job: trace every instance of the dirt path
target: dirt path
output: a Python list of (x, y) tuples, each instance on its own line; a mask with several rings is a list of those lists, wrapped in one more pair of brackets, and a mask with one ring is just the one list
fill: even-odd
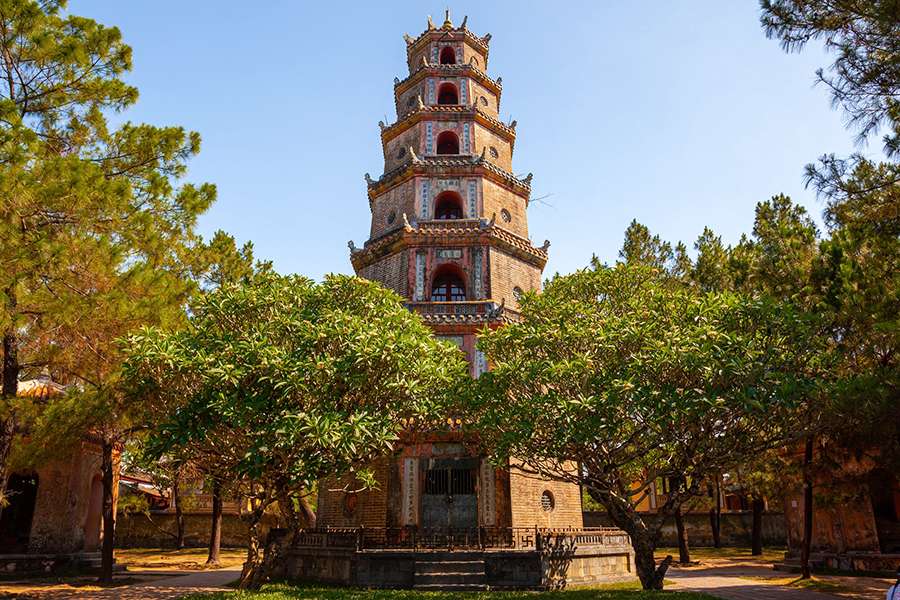
[(223, 569), (201, 572), (186, 572), (182, 575), (174, 576), (167, 576), (120, 587), (103, 589), (92, 586), (77, 587), (68, 585), (5, 584), (0, 584), (0, 598), (47, 600), (93, 599), (102, 600), (173, 600), (192, 592), (227, 590), (227, 585), (237, 579), (240, 574), (240, 569), (232, 567)]
[(775, 571), (768, 567), (752, 564), (736, 564), (732, 561), (722, 561), (710, 560), (701, 565), (688, 567), (673, 567), (666, 576), (677, 584), (677, 589), (704, 592), (729, 600), (834, 600), (838, 598), (849, 598), (869, 600), (882, 600), (892, 580), (867, 577), (816, 576), (814, 585), (821, 590), (804, 589), (789, 585), (797, 580), (798, 576)]

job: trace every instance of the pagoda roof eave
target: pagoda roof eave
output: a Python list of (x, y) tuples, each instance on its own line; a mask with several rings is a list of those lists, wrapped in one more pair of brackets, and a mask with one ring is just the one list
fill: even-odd
[(461, 115), (470, 116), (492, 131), (504, 137), (514, 146), (516, 134), (513, 125), (507, 125), (480, 109), (474, 104), (469, 106), (461, 105), (423, 105), (405, 114), (394, 123), (382, 128), (381, 132), (382, 144), (387, 143), (429, 115), (433, 115), (439, 118), (453, 119)]
[(501, 99), (502, 93), (502, 84), (498, 81), (492, 78), (483, 71), (470, 64), (465, 64), (445, 65), (425, 63), (424, 62), (405, 78), (401, 80), (396, 80), (394, 86), (395, 96), (395, 100), (410, 87), (426, 76), (431, 75), (445, 75), (452, 71), (472, 71), (468, 75), (486, 87), (497, 96), (498, 106)]
[(377, 262), (386, 256), (413, 247), (453, 244), (472, 244), (493, 247), (543, 270), (548, 258), (549, 242), (545, 242), (543, 247), (536, 247), (526, 238), (517, 235), (497, 225), (493, 219), (489, 222), (483, 219), (467, 219), (447, 221), (424, 221), (413, 224), (408, 221), (408, 217), (404, 213), (403, 226), (379, 237), (368, 241), (363, 248), (351, 248), (351, 262), (356, 272), (367, 266)]
[(484, 155), (477, 157), (469, 155), (439, 155), (420, 157), (413, 155), (410, 161), (384, 174), (377, 180), (373, 180), (366, 174), (370, 206), (376, 197), (400, 183), (414, 176), (434, 174), (434, 169), (441, 169), (441, 175), (484, 175), (521, 196), (528, 202), (531, 189), (531, 173), (523, 179), (518, 179), (515, 175), (488, 161)]
[(481, 51), (486, 62), (489, 54), (489, 44), (490, 36), (479, 37), (462, 25), (461, 27), (452, 29), (437, 28), (424, 30), (421, 34), (411, 41), (407, 41), (407, 56), (411, 55), (425, 45), (425, 42), (434, 39), (446, 38), (447, 34), (460, 34), (476, 48)]

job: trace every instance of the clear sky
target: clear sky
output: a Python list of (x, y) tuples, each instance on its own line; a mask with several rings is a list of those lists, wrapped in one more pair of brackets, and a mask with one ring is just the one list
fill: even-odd
[[(520, 176), (533, 171), (533, 197), (548, 196), (528, 209), (533, 242), (552, 241), (546, 275), (585, 267), (593, 253), (606, 262), (614, 262), (627, 224), (635, 217), (666, 239), (691, 244), (706, 225), (732, 243), (751, 228), (755, 203), (785, 192), (819, 217), (823, 205), (803, 185), (803, 166), (825, 152), (850, 153), (853, 140), (823, 87), (813, 85), (815, 68), (830, 63), (818, 44), (789, 56), (760, 29), (758, 4), (751, 0), (655, 2), (520, 2), (455, 2), (449, 5), (455, 24), (468, 14), (468, 27), (479, 35), (491, 32), (489, 74), (503, 77), (501, 120), (518, 120), (514, 170)], [(440, 25), (445, 4), (432, 2), (333, 2), (196, 0), (71, 0), (69, 10), (119, 27), (134, 51), (134, 71), (127, 78), (140, 89), (140, 101), (124, 115), (129, 120), (181, 125), (201, 133), (204, 147), (190, 167), (190, 180), (215, 182), (220, 198), (200, 223), (204, 235), (220, 228), (254, 244), (258, 257), (273, 260), (277, 270), (318, 277), (327, 272), (352, 273), (346, 241), (365, 242), (370, 225), (364, 173), (380, 176), (383, 166), (377, 121), (393, 122), (393, 78), (406, 76), (404, 31), (414, 36), (424, 30), (428, 13)]]

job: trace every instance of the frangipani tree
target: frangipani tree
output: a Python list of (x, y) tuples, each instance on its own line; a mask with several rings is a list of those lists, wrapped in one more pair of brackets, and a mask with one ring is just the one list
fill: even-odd
[[(528, 294), (522, 300), (522, 322), (481, 334), (480, 343), (493, 369), (479, 380), (480, 389), (470, 407), (488, 451), (517, 460), (528, 471), (585, 485), (591, 496), (605, 507), (614, 523), (630, 534), (636, 555), (637, 572), (645, 589), (661, 588), (668, 561), (656, 567), (653, 554), (663, 520), (673, 515), (685, 501), (704, 492), (700, 485), (709, 473), (728, 470), (750, 454), (780, 445), (797, 434), (792, 417), (815, 392), (816, 350), (813, 327), (787, 305), (730, 293), (702, 293), (644, 266), (595, 267), (551, 280), (542, 295)], [(674, 484), (656, 518), (647, 520), (635, 508), (650, 491), (652, 483), (664, 479)]]
[(249, 571), (259, 562), (256, 529), (265, 507), (273, 502), (287, 503), (309, 491), (316, 480), (353, 471), (365, 485), (374, 483), (364, 464), (392, 449), (405, 418), (413, 417), (425, 426), (446, 402), (444, 394), (466, 378), (465, 360), (456, 347), (437, 340), (419, 318), (404, 307), (399, 296), (377, 284), (352, 277), (328, 275), (320, 285), (306, 278), (265, 273), (254, 276), (245, 285), (226, 285), (202, 297), (193, 308), (188, 329), (172, 333), (150, 328), (129, 338), (127, 374), (139, 395), (154, 399), (161, 410), (152, 441), (160, 455), (176, 449), (196, 462), (239, 483), (253, 502), (250, 548), (243, 583), (260, 580)]

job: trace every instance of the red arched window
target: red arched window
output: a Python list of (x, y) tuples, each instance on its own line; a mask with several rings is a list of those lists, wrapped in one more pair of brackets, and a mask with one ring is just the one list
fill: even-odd
[(438, 105), (455, 105), (459, 104), (459, 97), (457, 88), (453, 83), (445, 82), (440, 85), (438, 89)]
[(440, 53), (440, 64), (456, 64), (456, 55), (453, 47), (449, 46), (445, 46)]
[(445, 191), (438, 195), (435, 200), (435, 212), (434, 210), (435, 219), (463, 219), (463, 204), (462, 199), (458, 193), (451, 191)]
[(457, 135), (452, 131), (444, 131), (439, 134), (437, 138), (437, 154), (441, 155), (444, 154), (459, 154), (459, 140)]
[(438, 270), (432, 283), (431, 302), (466, 301), (465, 285), (459, 270), (453, 267), (445, 267)]

